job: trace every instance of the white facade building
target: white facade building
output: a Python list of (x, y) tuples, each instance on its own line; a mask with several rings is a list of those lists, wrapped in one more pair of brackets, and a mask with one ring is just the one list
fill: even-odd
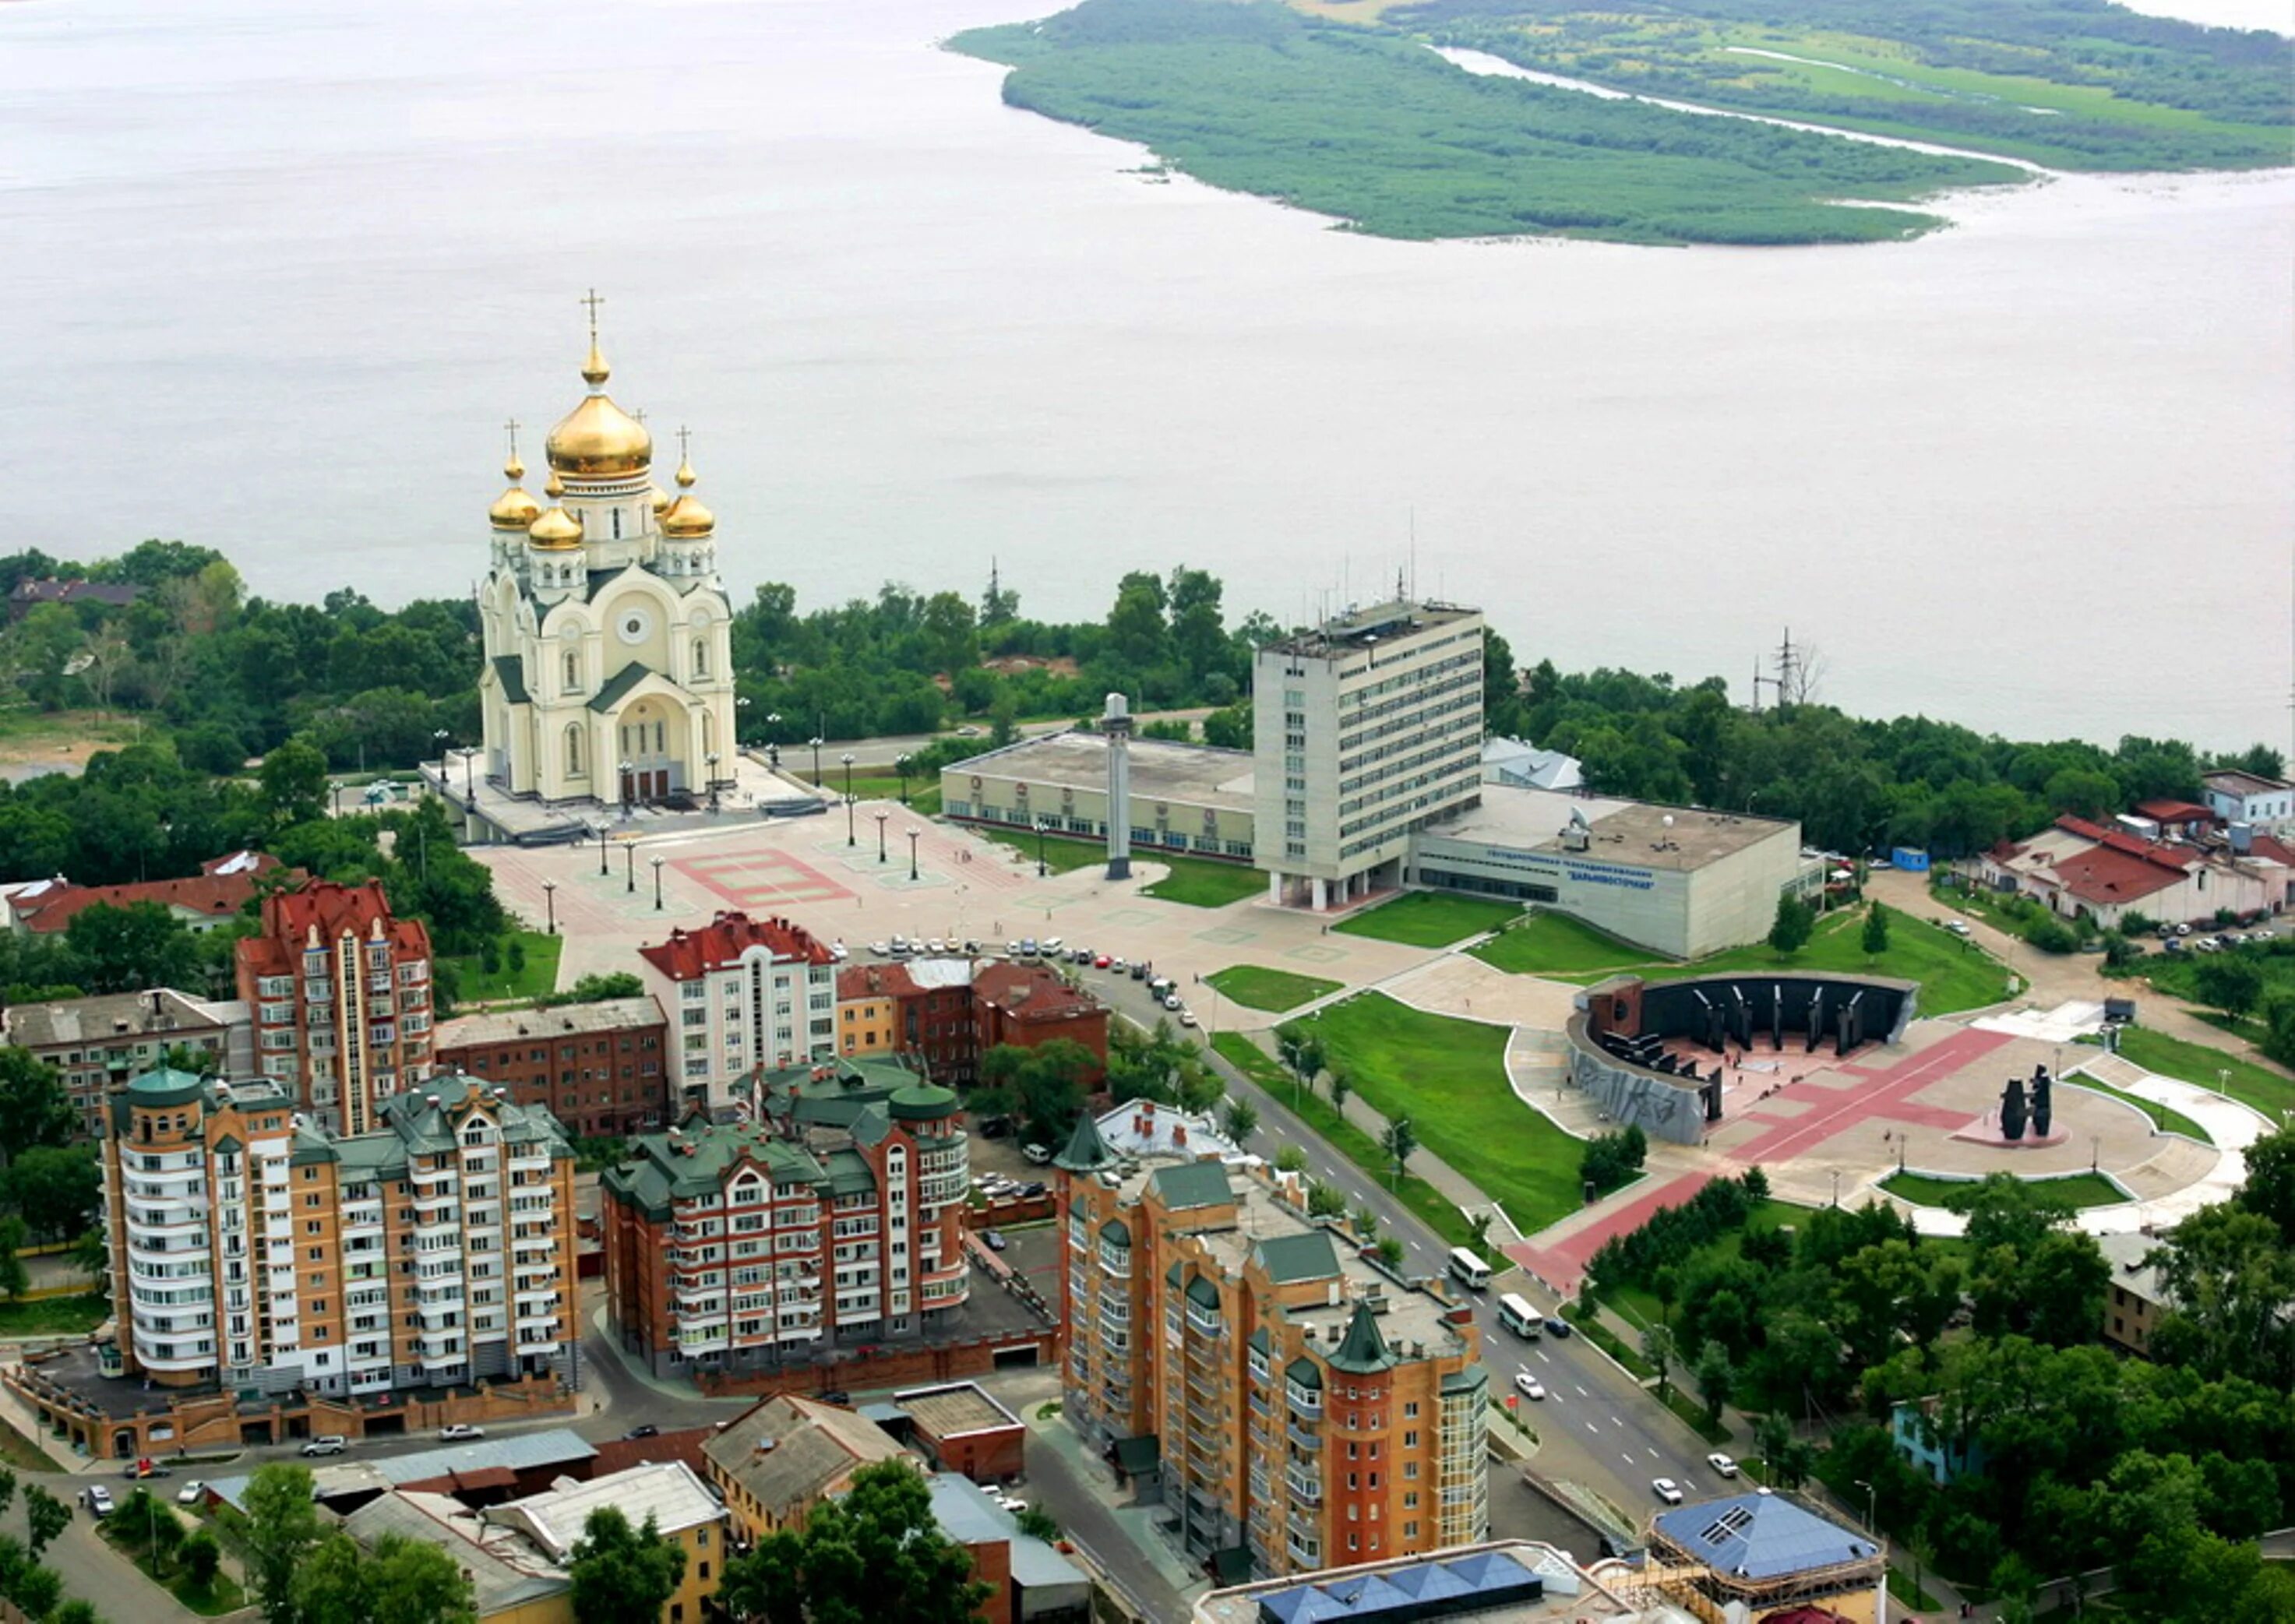
[(525, 473), (513, 443), (506, 471), (512, 483), (490, 509), (492, 567), (478, 595), (485, 656), (479, 681), (486, 777), (511, 794), (551, 802), (646, 803), (729, 782), (736, 741), (730, 606), (717, 573), (713, 515), (690, 491), (695, 478), (690, 460), (681, 461), (674, 502), (652, 483), (650, 433), (603, 392), (608, 373), (593, 331), (584, 374), (590, 393), (549, 435), (550, 497), (558, 504), (546, 510), (518, 484)]
[(2295, 785), (2242, 771), (2227, 770), (2206, 772), (2202, 779), (2205, 803), (2219, 821), (2226, 824), (2245, 823), (2276, 832), (2295, 823)]
[(1254, 861), (1270, 875), (1269, 900), (1326, 908), (1400, 882), (1412, 832), (1434, 819), (1474, 804), (1482, 782), (1484, 622), (1479, 611), (1457, 606), (1400, 601), (1335, 617), (1315, 630), (1261, 649), (1254, 665)]
[(719, 912), (708, 926), (694, 931), (676, 929), (666, 942), (641, 948), (641, 976), (667, 1015), (673, 1078), (688, 1095), (714, 1106), (730, 1102), (732, 1084), (759, 1073), (834, 1057), (836, 1040), (835, 959), (829, 950), (801, 927), (781, 918), (754, 921), (740, 912)]

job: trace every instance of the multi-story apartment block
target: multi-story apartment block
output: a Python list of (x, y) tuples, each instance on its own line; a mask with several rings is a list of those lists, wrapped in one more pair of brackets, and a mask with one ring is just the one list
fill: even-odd
[(606, 1174), (601, 1183), (608, 1310), (623, 1346), (663, 1375), (708, 1370), (747, 1371), (806, 1358), (818, 1343), (897, 1341), (939, 1326), (963, 1304), (968, 1290), (961, 1220), (969, 1187), (968, 1149), (954, 1094), (886, 1062), (829, 1065), (760, 1080), (759, 1125), (713, 1124), (698, 1114), (682, 1127), (638, 1139), (635, 1156)]
[(837, 973), (837, 1027), (839, 1055), (849, 1057), (892, 1052), (897, 1046), (897, 1001), (878, 965), (855, 964), (843, 967)]
[(437, 1028), (435, 1063), (442, 1069), (466, 1073), (483, 1082), (507, 1087), (515, 1104), (548, 1108), (569, 1133), (578, 1136), (629, 1135), (664, 1128), (678, 1115), (678, 1091), (666, 1072), (666, 1024), (660, 1003), (649, 996), (465, 1016), (443, 1023)]
[(1430, 820), (1478, 802), (1482, 737), (1484, 622), (1479, 610), (1442, 604), (1400, 601), (1335, 617), (1318, 629), (1262, 647), (1254, 664), (1254, 862), (1270, 875), (1270, 900), (1326, 908), (1399, 882), (1411, 833)]
[(1264, 1576), (1377, 1562), (1487, 1538), (1487, 1373), (1475, 1359), (1471, 1311), (1376, 1268), (1336, 1227), (1306, 1218), (1297, 1180), (1175, 1155), (1119, 1158), (1086, 1114), (1059, 1157), (1065, 1322), (1069, 1329), (1062, 1414), (1095, 1455), (1112, 1451), (1120, 1469), (1161, 1493), (1193, 1555)]
[(674, 930), (667, 942), (641, 948), (641, 976), (667, 1016), (677, 1062), (674, 1080), (685, 1097), (723, 1104), (733, 1084), (767, 1070), (830, 1057), (837, 1051), (835, 964), (831, 951), (795, 923), (779, 918), (754, 920), (739, 911), (721, 911), (700, 930)]
[(374, 1130), (338, 1138), (303, 1120), (288, 1093), (265, 1083), (236, 1085), (164, 1068), (135, 1077), (114, 1095), (103, 1161), (114, 1310), (125, 1368), (160, 1384), (360, 1394), (559, 1370), (577, 1340), (572, 1152), (554, 1119), (462, 1078), (437, 1077), (381, 1102)]
[(56, 1070), (86, 1137), (102, 1133), (109, 1091), (137, 1073), (159, 1068), (171, 1052), (191, 1051), (204, 1057), (200, 1070), (243, 1076), (253, 1068), (248, 1005), (198, 1000), (170, 988), (21, 1004), (0, 1015), (0, 1029), (7, 1042), (24, 1048)]
[(362, 1135), (380, 1123), (381, 1106), (394, 1095), (423, 1081), (432, 1070), (432, 953), (427, 928), (421, 921), (396, 919), (378, 880), (353, 886), (322, 881), (263, 899), (261, 933), (235, 943), (237, 991), (254, 1010), (257, 1068), (262, 1078), (277, 1085), (329, 1131)]

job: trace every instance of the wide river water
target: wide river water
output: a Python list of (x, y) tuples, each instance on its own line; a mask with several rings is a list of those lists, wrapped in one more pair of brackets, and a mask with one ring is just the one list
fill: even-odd
[[(1035, 614), (1096, 615), (1125, 569), (1207, 565), (1227, 579), (1230, 608), (1302, 615), (1389, 589), (1415, 547), (1418, 590), (1482, 603), (1523, 657), (1745, 679), (1786, 627), (1823, 652), (1825, 697), (1861, 712), (1927, 711), (2016, 735), (2170, 733), (2223, 746), (2286, 739), (2295, 624), (2295, 173), (2079, 178), (1947, 200), (1954, 228), (1907, 245), (1775, 250), (1654, 249), (1565, 242), (1410, 244), (1361, 237), (1256, 200), (1131, 175), (1139, 151), (1000, 105), (998, 69), (931, 48), (957, 29), (1040, 12), (1052, 0), (29, 0), (0, 5), (0, 447), (15, 510), (1, 546), (94, 556), (161, 534), (225, 549), (263, 593), (310, 598), (349, 583), (384, 601), (463, 592), (481, 571), (505, 417), (543, 428), (578, 398), (583, 288), (599, 286), (617, 396), (666, 432), (687, 422), (732, 588), (784, 579), (811, 605), (900, 581), (978, 592), (993, 557)], [(2262, 0), (2180, 0), (2212, 20), (2280, 22)]]

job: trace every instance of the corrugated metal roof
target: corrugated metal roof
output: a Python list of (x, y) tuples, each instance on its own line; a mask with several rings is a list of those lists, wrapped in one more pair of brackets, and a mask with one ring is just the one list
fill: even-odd
[(1866, 1558), (1877, 1554), (1874, 1544), (1778, 1495), (1752, 1492), (1670, 1509), (1654, 1519), (1658, 1531), (1724, 1575), (1768, 1579)]

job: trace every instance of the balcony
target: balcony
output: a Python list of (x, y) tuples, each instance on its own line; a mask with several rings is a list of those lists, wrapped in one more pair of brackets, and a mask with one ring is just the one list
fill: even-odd
[(1286, 1427), (1286, 1436), (1294, 1447), (1308, 1452), (1319, 1452), (1323, 1447), (1323, 1441), (1318, 1433), (1302, 1427), (1295, 1420)]
[(1295, 1534), (1286, 1538), (1286, 1552), (1291, 1562), (1297, 1567), (1311, 1570), (1322, 1566), (1319, 1541), (1311, 1539), (1303, 1540)]
[(1286, 1488), (1294, 1498), (1309, 1505), (1319, 1505), (1322, 1499), (1322, 1487), (1319, 1476), (1293, 1465), (1286, 1468), (1285, 1474)]

